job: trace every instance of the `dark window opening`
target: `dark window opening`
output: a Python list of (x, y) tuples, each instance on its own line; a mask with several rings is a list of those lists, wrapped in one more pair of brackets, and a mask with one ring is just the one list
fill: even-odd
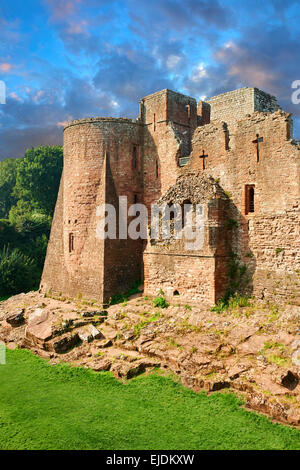
[[(190, 200), (186, 200), (182, 203), (181, 207), (182, 213), (182, 228), (184, 228), (185, 227), (187, 223), (188, 215), (193, 208), (192, 204)], [(188, 207), (185, 207), (186, 206)]]
[(137, 194), (134, 194), (134, 204), (137, 204), (138, 200), (138, 198)]
[(175, 290), (173, 293), (174, 296), (176, 296), (180, 295), (178, 290)]
[(154, 132), (156, 129), (156, 116), (157, 115), (153, 114), (153, 126)]
[(74, 235), (75, 234), (71, 233), (69, 235), (69, 252), (72, 253), (70, 252), (74, 251)]
[(156, 177), (157, 179), (159, 175), (159, 171), (158, 160), (156, 160)]
[(225, 150), (229, 150), (230, 149), (229, 146), (230, 137), (229, 136), (229, 131), (227, 130), (224, 131), (225, 139)]
[(292, 123), (293, 122), (289, 121), (287, 123), (287, 140), (290, 140), (291, 139), (293, 134), (292, 127)]
[(169, 211), (170, 209), (169, 216), (170, 222), (174, 221), (176, 213), (175, 209), (172, 209), (173, 204), (172, 202), (168, 204)]
[(255, 212), (255, 186), (253, 185), (247, 185), (246, 188), (245, 195), (246, 199), (245, 203), (245, 212), (246, 214)]
[(135, 145), (133, 148), (133, 168), (136, 169), (137, 167), (137, 148)]
[(190, 119), (190, 115), (191, 111), (189, 103), (187, 106), (186, 104), (187, 114), (188, 119)]

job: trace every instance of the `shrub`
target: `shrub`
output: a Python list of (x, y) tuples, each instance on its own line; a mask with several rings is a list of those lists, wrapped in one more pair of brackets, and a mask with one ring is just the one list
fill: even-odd
[(192, 307), (190, 305), (186, 304), (187, 305), (184, 305), (185, 310), (190, 311), (192, 311)]
[(17, 249), (11, 249), (7, 245), (0, 253), (0, 297), (17, 294), (21, 292), (25, 292), (36, 287), (35, 282), (35, 277), (36, 267), (34, 261), (30, 258), (23, 254)]
[(140, 293), (139, 286), (141, 285), (141, 281), (139, 281), (135, 283), (130, 290), (122, 294), (116, 294), (111, 297), (109, 303), (109, 305), (113, 305), (121, 303), (127, 303), (129, 299), (132, 295)]
[(216, 305), (211, 308), (210, 311), (218, 313), (220, 313), (228, 309), (228, 302), (222, 299), (220, 299), (216, 304)]
[(234, 296), (230, 297), (228, 302), (229, 308), (244, 307), (250, 307), (251, 305), (250, 301), (248, 296), (244, 296), (236, 294)]

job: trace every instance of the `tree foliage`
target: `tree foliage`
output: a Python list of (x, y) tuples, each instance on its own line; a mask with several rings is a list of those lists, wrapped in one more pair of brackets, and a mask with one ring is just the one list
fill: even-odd
[(53, 147), (45, 146), (27, 150), (23, 159), (7, 159), (0, 162), (0, 296), (10, 295), (29, 290), (38, 286), (43, 267), (51, 225), (52, 218), (57, 196), (62, 169), (63, 160), (61, 147)]
[(16, 202), (16, 198), (14, 195), (14, 189), (16, 182), (16, 176), (17, 168), (19, 160), (13, 159), (4, 159), (0, 164), (0, 218), (8, 218), (9, 212), (11, 208)]
[(17, 248), (11, 249), (8, 247), (4, 247), (0, 253), (0, 297), (10, 295), (21, 292), (25, 292), (34, 287), (34, 283), (36, 274), (35, 271), (34, 261), (25, 255), (19, 250)]
[(14, 193), (18, 200), (26, 201), (34, 207), (39, 208), (46, 214), (52, 215), (55, 206), (59, 185), (63, 162), (62, 153), (62, 148), (57, 146), (42, 146), (37, 148), (33, 148), (26, 150), (24, 159), (20, 160), (17, 169)]

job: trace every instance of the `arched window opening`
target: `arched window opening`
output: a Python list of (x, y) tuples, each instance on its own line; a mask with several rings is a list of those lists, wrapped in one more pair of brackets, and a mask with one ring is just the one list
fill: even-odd
[(179, 296), (180, 295), (178, 290), (175, 290), (173, 293), (174, 296)]

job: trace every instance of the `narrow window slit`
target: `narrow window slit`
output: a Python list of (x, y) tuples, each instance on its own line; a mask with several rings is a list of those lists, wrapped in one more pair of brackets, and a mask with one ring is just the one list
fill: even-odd
[(69, 251), (70, 253), (74, 251), (74, 235), (73, 233), (69, 233)]

